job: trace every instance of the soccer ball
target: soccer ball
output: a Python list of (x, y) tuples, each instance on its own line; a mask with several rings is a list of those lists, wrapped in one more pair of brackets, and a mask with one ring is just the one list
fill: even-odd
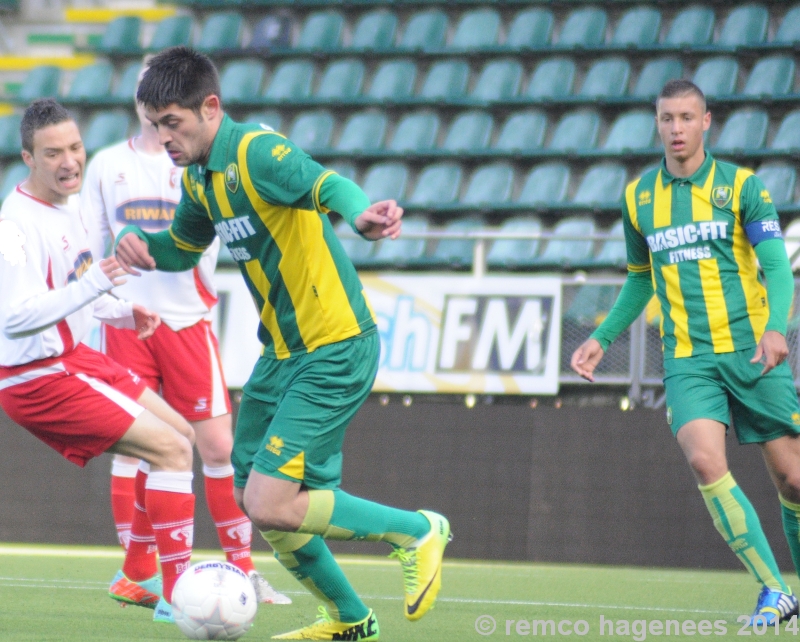
[(257, 599), (253, 585), (247, 575), (233, 564), (217, 561), (208, 561), (193, 565), (180, 576), (173, 590), (172, 601), (173, 614), (176, 624), (188, 638), (203, 640), (236, 640), (250, 629), (257, 612)]

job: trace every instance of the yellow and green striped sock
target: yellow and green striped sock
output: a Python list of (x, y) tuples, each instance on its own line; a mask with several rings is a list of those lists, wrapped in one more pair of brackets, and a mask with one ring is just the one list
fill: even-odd
[(800, 504), (796, 504), (788, 501), (783, 496), (779, 494), (780, 502), (782, 506), (782, 520), (784, 531), (798, 576), (800, 576)]

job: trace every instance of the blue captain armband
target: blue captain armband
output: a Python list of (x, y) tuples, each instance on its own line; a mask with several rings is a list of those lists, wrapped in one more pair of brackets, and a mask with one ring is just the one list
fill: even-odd
[(757, 221), (750, 223), (745, 226), (746, 233), (750, 242), (754, 247), (763, 241), (783, 238), (778, 218), (771, 220), (767, 220)]

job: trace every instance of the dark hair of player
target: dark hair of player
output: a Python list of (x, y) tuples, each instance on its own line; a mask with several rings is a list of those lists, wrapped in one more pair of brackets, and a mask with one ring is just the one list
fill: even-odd
[(52, 98), (44, 98), (36, 100), (29, 105), (25, 111), (20, 126), (22, 148), (32, 154), (33, 150), (33, 140), (35, 132), (49, 126), (56, 125), (66, 121), (71, 121), (75, 119), (66, 108)]
[(161, 110), (173, 104), (199, 113), (200, 107), (208, 96), (213, 95), (220, 96), (220, 83), (217, 69), (208, 57), (188, 47), (180, 46), (167, 49), (152, 57), (147, 63), (147, 69), (142, 78), (136, 94), (137, 101), (152, 109)]
[(698, 86), (689, 80), (683, 79), (675, 79), (667, 82), (663, 87), (656, 100), (656, 107), (661, 99), (681, 97), (693, 94), (699, 98), (703, 107), (703, 112), (706, 112), (706, 99), (704, 94)]

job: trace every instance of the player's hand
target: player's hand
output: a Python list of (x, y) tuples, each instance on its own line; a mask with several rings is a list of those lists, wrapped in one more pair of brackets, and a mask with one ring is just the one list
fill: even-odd
[(109, 257), (101, 260), (99, 263), (100, 268), (104, 274), (115, 287), (125, 284), (127, 280), (123, 277), (128, 273), (122, 268), (115, 257)]
[(761, 373), (763, 375), (767, 373), (786, 359), (789, 353), (785, 337), (780, 333), (776, 331), (766, 331), (759, 342), (753, 358), (750, 362), (755, 364), (760, 362), (765, 363)]
[(133, 314), (137, 335), (140, 340), (145, 340), (152, 336), (161, 323), (160, 316), (156, 313), (149, 310), (140, 305), (133, 304)]
[(590, 382), (594, 382), (593, 372), (601, 360), (604, 355), (604, 351), (598, 341), (590, 338), (579, 347), (573, 354), (571, 360), (571, 368), (582, 377)]
[(150, 254), (147, 243), (134, 233), (126, 233), (119, 241), (115, 250), (115, 256), (121, 267), (128, 273), (140, 277), (140, 273), (135, 269), (138, 268), (148, 271), (153, 271), (156, 267), (156, 262)]
[(403, 210), (393, 199), (374, 203), (355, 219), (355, 226), (362, 235), (371, 240), (377, 240), (387, 237), (394, 239), (399, 238), (401, 227), (401, 219), (403, 215)]

